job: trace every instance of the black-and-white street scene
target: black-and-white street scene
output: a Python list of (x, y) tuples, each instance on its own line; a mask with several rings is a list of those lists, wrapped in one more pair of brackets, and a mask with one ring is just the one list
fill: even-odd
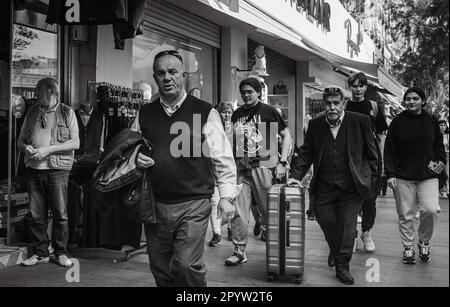
[[(93, 0), (9, 0), (0, 2), (0, 287), (171, 287), (184, 288), (167, 301), (209, 304), (216, 302), (268, 302), (281, 300), (275, 288), (334, 287), (449, 287), (449, 1), (443, 0)], [(215, 296), (204, 288), (218, 289)]]

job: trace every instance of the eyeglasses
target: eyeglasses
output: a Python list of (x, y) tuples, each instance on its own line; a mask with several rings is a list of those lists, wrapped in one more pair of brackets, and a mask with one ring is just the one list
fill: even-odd
[(47, 123), (46, 114), (43, 112), (42, 111), (39, 119), (39, 122), (42, 129), (45, 129), (47, 125)]
[(183, 59), (181, 55), (178, 51), (174, 50), (164, 50), (166, 51), (159, 52), (159, 53), (155, 55), (154, 60), (155, 61), (159, 58), (166, 55), (170, 55), (175, 57), (180, 60), (183, 65)]

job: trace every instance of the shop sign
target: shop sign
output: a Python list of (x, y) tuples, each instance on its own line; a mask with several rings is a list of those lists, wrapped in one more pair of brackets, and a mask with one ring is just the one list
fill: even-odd
[(331, 8), (328, 2), (326, 2), (323, 0), (285, 0), (286, 2), (290, 2), (291, 6), (296, 8), (300, 12), (305, 12), (307, 15), (316, 19), (319, 25), (321, 24), (326, 31), (329, 32), (331, 31), (330, 23), (331, 13)]
[(357, 55), (356, 56), (360, 53), (361, 49), (360, 47), (363, 41), (363, 34), (361, 30), (361, 24), (362, 23), (358, 22), (358, 31), (356, 35), (356, 43), (352, 38), (352, 25), (350, 19), (348, 19), (344, 22), (344, 26), (347, 31), (347, 51), (352, 59), (355, 53)]

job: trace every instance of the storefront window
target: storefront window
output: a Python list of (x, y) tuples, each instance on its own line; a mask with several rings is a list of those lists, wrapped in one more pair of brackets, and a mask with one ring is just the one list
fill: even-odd
[[(12, 93), (11, 105), (12, 109), (12, 158), (11, 162), (13, 178), (23, 174), (24, 170), (20, 157), (20, 152), (17, 151), (17, 142), (22, 124), (27, 110), (35, 101), (35, 88), (39, 80), (49, 77), (59, 80), (58, 57), (58, 35), (55, 27), (45, 23), (45, 15), (27, 9), (15, 12), (13, 28), (12, 67), (12, 77), (11, 81)], [(2, 103), (0, 110), (8, 110), (8, 105)], [(2, 173), (2, 179), (7, 178), (7, 173)], [(1, 147), (6, 152), (7, 147)], [(5, 158), (1, 163), (7, 163)], [(2, 170), (7, 168), (2, 166)]]
[(312, 86), (306, 85), (305, 86), (304, 92), (305, 94), (305, 118), (307, 117), (311, 119), (314, 118), (322, 112), (325, 111), (325, 105), (323, 99), (323, 91)]
[(189, 38), (161, 32), (157, 30), (149, 30), (143, 35), (137, 36), (133, 42), (133, 82), (135, 87), (140, 83), (145, 83), (151, 86), (151, 92), (152, 100), (158, 96), (158, 89), (153, 77), (153, 66), (154, 56), (161, 51), (168, 50), (177, 50), (182, 54), (186, 71), (188, 73), (186, 85), (187, 92), (213, 104), (217, 104), (217, 90), (215, 82), (217, 82), (216, 57), (217, 52), (215, 48)]

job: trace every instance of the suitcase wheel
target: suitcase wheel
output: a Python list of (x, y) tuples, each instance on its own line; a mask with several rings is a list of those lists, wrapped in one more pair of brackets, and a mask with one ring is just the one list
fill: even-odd
[(300, 275), (293, 275), (293, 280), (295, 284), (301, 284), (302, 280), (302, 276)]

